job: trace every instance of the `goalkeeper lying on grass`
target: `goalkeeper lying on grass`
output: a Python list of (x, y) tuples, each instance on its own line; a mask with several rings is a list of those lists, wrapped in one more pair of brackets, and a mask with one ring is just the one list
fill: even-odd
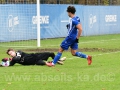
[[(17, 51), (17, 52), (13, 49), (9, 48), (11, 49), (8, 49), (6, 53), (10, 56), (12, 57), (10, 58), (6, 58), (2, 59), (1, 66), (12, 66), (16, 64), (14, 63), (17, 63), (23, 65), (46, 65), (46, 63), (50, 63), (52, 62), (50, 61), (47, 62), (47, 61), (50, 56), (53, 60), (55, 56), (56, 55), (52, 52), (48, 52), (36, 53), (26, 53), (21, 51)], [(57, 63), (62, 65), (64, 60), (67, 58), (65, 57), (64, 57), (60, 59)]]

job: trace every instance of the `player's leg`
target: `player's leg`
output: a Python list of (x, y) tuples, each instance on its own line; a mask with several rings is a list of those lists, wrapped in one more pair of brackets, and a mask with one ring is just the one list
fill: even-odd
[(81, 52), (79, 52), (77, 51), (78, 47), (78, 43), (75, 43), (71, 45), (71, 53), (74, 57), (75, 56), (83, 58), (86, 58), (88, 60), (88, 64), (89, 66), (92, 62), (92, 56), (87, 55)]
[(64, 50), (68, 50), (69, 46), (69, 42), (68, 44), (66, 39), (64, 40), (63, 41), (60, 46), (61, 46), (57, 54), (53, 60), (52, 64), (49, 64), (48, 62), (47, 66), (54, 66), (61, 57)]
[(60, 47), (59, 51), (58, 52), (53, 60), (53, 62), (51, 63), (47, 63), (47, 66), (54, 66), (59, 60), (62, 55), (62, 53), (64, 50)]
[[(61, 62), (66, 60), (66, 57), (62, 57), (64, 58), (60, 58), (57, 62), (59, 64), (63, 64), (63, 62)], [(55, 54), (52, 52), (50, 52), (49, 54), (49, 58), (50, 56), (53, 60), (55, 58)]]
[(66, 57), (63, 57), (59, 59), (59, 61), (63, 61), (62, 62), (66, 60)]
[[(55, 54), (51, 52), (42, 52), (42, 53), (36, 53), (35, 55), (36, 55), (36, 58), (37, 60), (36, 60), (36, 63), (35, 63), (36, 65), (46, 65), (46, 62), (45, 61), (47, 61), (49, 57), (54, 58), (55, 57)], [(45, 61), (44, 60), (45, 60)]]
[[(50, 56), (53, 60), (55, 56), (56, 55), (52, 52), (45, 52), (37, 54), (38, 61), (40, 58), (40, 60), (44, 60), (47, 61)], [(57, 61), (58, 64), (62, 65), (65, 64), (61, 61)], [(40, 61), (39, 61), (38, 63), (44, 63)], [(51, 62), (53, 61), (49, 61), (49, 63)]]
[(60, 59), (64, 50), (60, 47), (58, 52), (53, 61), (53, 64), (56, 64), (59, 59)]
[(55, 56), (56, 55), (52, 52), (44, 52), (42, 53), (38, 53), (36, 54), (38, 61), (39, 59), (46, 60), (47, 61), (50, 56), (53, 60)]
[(37, 65), (46, 65), (46, 62), (41, 59), (37, 61), (36, 64)]
[(71, 49), (71, 53), (74, 57), (75, 56), (83, 58), (87, 58), (88, 56), (85, 54), (81, 52), (77, 52), (77, 50)]
[[(64, 63), (63, 64), (62, 60), (65, 60), (65, 56), (63, 59), (62, 57), (60, 61), (60, 58), (57, 62), (57, 64), (63, 65)], [(55, 58), (55, 54), (52, 52), (48, 54), (50, 55), (49, 56), (53, 59)]]
[(50, 54), (49, 52), (49, 56), (53, 59), (54, 59), (55, 55), (52, 51)]

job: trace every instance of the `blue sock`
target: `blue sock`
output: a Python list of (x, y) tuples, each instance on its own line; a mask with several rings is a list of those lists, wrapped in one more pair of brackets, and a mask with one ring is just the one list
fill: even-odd
[(75, 56), (83, 58), (87, 58), (87, 55), (80, 52), (76, 52), (75, 55)]
[(57, 62), (60, 58), (62, 54), (63, 53), (60, 53), (58, 52), (53, 61), (54, 64), (58, 63)]

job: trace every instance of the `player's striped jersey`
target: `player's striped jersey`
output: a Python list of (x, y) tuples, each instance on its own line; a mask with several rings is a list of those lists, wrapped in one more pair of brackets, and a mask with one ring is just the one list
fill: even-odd
[(80, 18), (77, 16), (74, 17), (69, 20), (69, 22), (68, 35), (69, 38), (71, 38), (75, 39), (77, 36), (77, 30), (76, 26), (80, 23)]

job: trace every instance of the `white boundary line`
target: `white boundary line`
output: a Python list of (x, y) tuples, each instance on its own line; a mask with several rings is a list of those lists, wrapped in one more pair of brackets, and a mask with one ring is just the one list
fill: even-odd
[(105, 40), (95, 41), (83, 42), (79, 42), (82, 43), (92, 43), (90, 42), (99, 43), (97, 42), (101, 43), (102, 42), (103, 43), (107, 41), (119, 40), (120, 40), (120, 39), (108, 39), (110, 40)]
[[(81, 40), (79, 44), (90, 43), (103, 43), (107, 41), (120, 40), (120, 39), (108, 39), (110, 40), (105, 40), (95, 41), (91, 41), (81, 42)], [(50, 46), (51, 47), (60, 46), (60, 42), (58, 45), (45, 45), (40, 47), (49, 47)], [(7, 47), (17, 47), (15, 46), (8, 46), (10, 45), (6, 46)], [(20, 47), (27, 47), (25, 46), (17, 46)], [(35, 47), (33, 46), (26, 46), (29, 47)], [(2, 48), (3, 46), (0, 45)], [(62, 42), (62, 41), (61, 40), (61, 42)]]
[[(105, 40), (95, 41), (91, 41), (81, 42), (78, 44), (89, 43), (103, 43), (107, 41), (120, 40), (120, 39), (110, 39), (109, 40)], [(49, 46), (53, 47), (56, 46), (60, 46), (60, 44), (58, 45), (50, 45)], [(45, 47), (48, 47), (48, 45), (45, 45), (44, 46)], [(43, 46), (41, 46), (42, 48)]]
[[(101, 56), (106, 54), (110, 54), (114, 53), (112, 54), (119, 53), (120, 53), (120, 51), (116, 51), (116, 52), (104, 53), (100, 54), (92, 55), (93, 57), (96, 56)], [(66, 58), (69, 59), (79, 58), (81, 57), (73, 57), (71, 58)]]
[(113, 54), (111, 53), (115, 54), (116, 53), (120, 53), (120, 51), (118, 51), (114, 52), (106, 53), (94, 55), (92, 56), (99, 56), (107, 54)]

